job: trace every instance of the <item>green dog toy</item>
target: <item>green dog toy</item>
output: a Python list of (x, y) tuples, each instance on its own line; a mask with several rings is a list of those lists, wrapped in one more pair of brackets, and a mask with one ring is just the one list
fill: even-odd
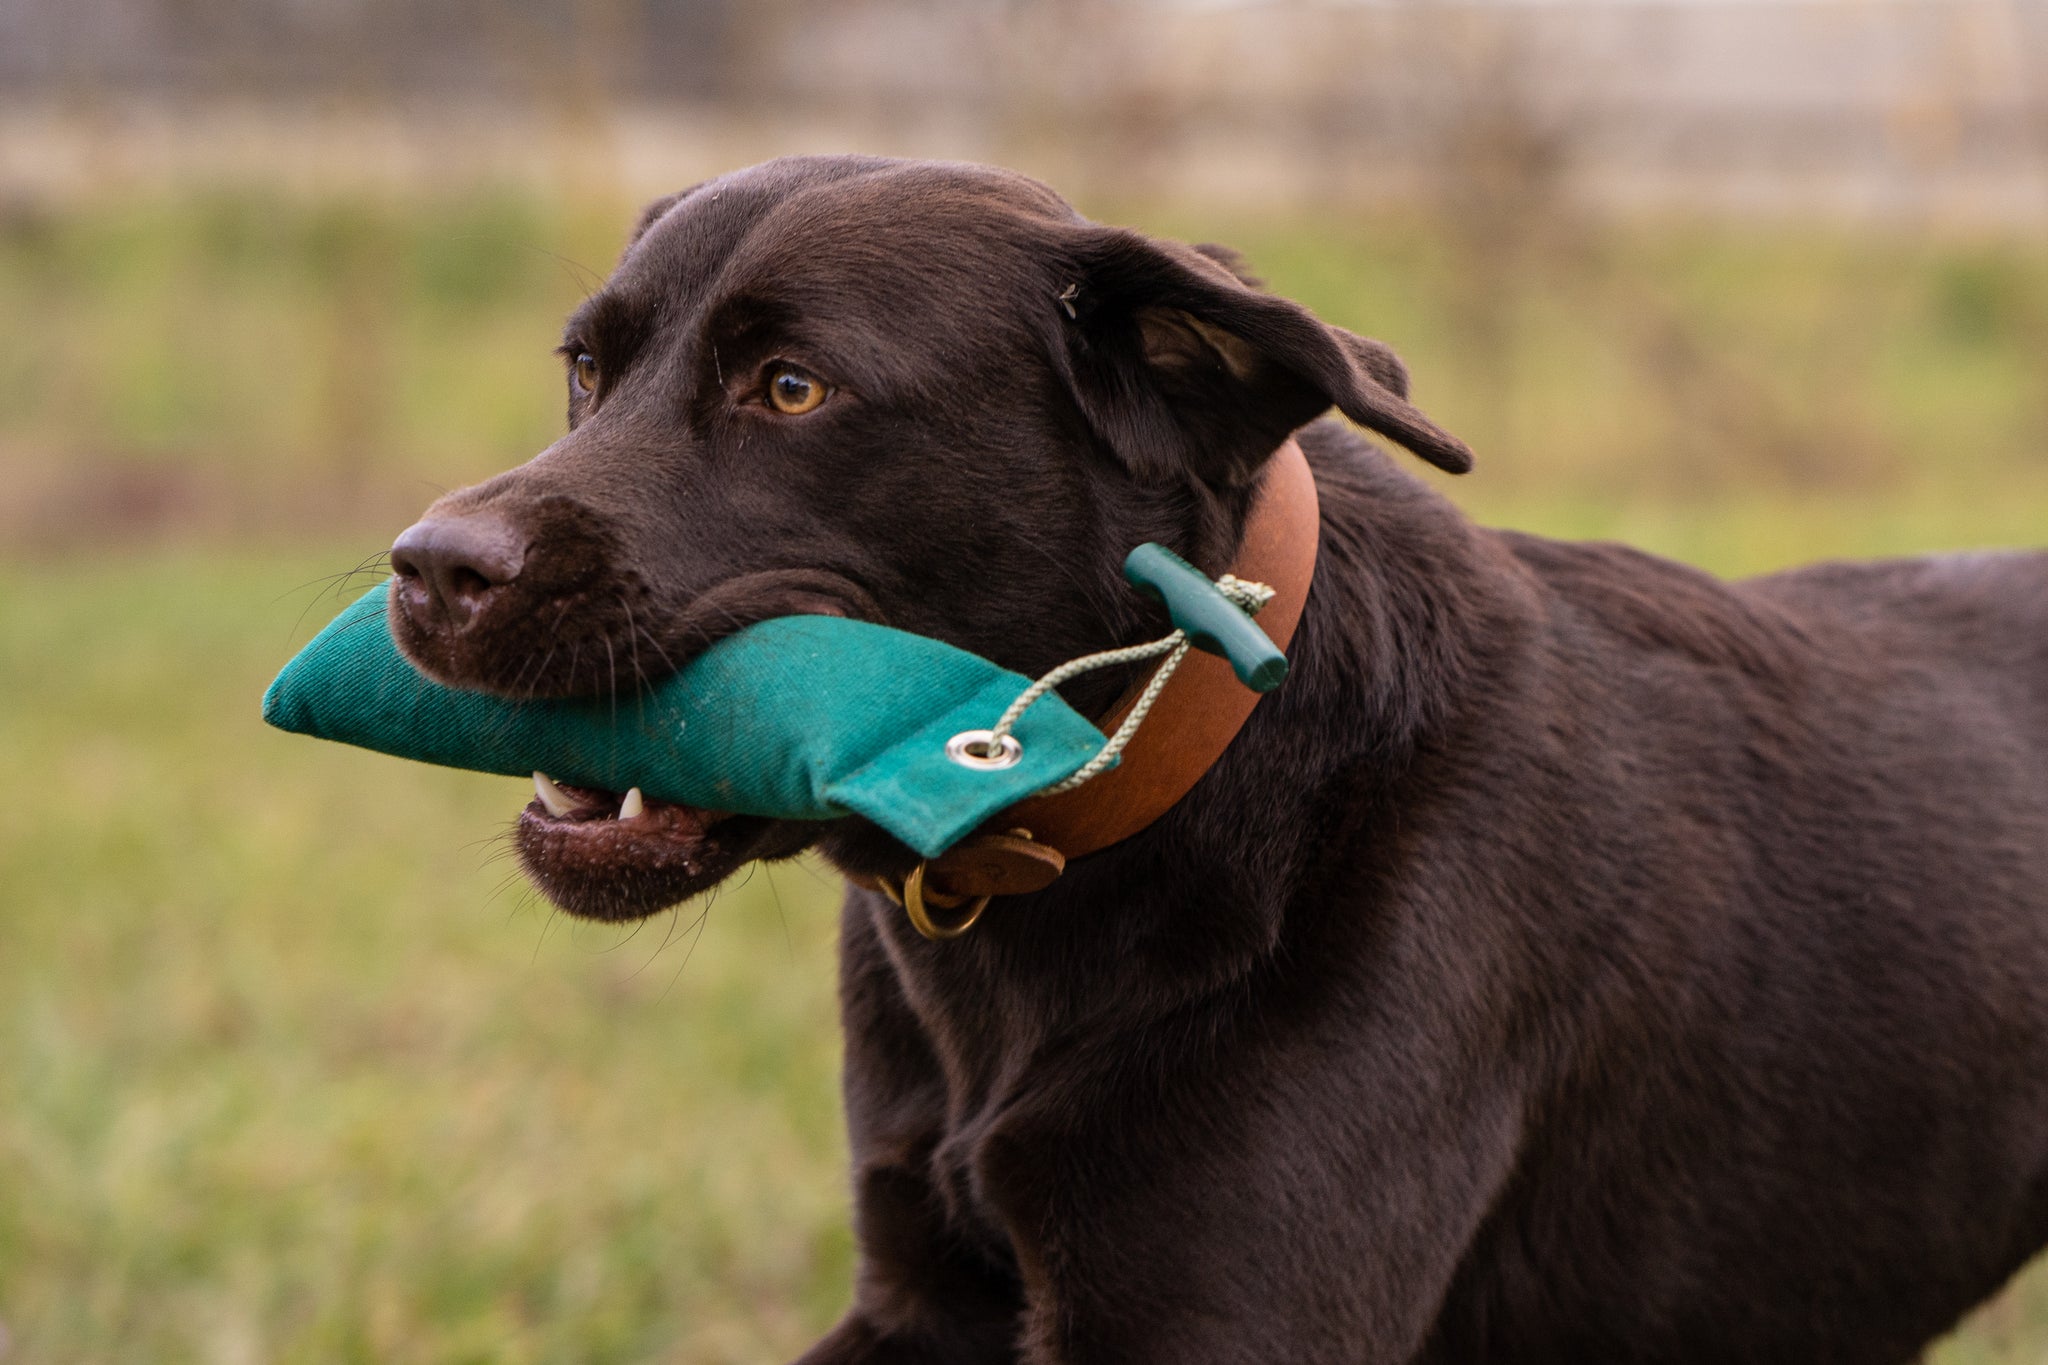
[(721, 641), (667, 679), (628, 697), (519, 701), (444, 687), (421, 674), (400, 654), (385, 622), (387, 590), (381, 585), (350, 605), (287, 664), (264, 695), (264, 719), (272, 726), (434, 764), (513, 776), (543, 771), (573, 785), (621, 791), (637, 786), (649, 797), (694, 807), (798, 820), (864, 815), (927, 858), (936, 857), (1002, 810), (1046, 789), (1111, 767), (1133, 723), (1111, 741), (1051, 691), (1052, 680), (1145, 651), (1179, 656), (1188, 644), (1226, 656), (1247, 686), (1269, 691), (1285, 674), (1287, 661), (1245, 613), (1263, 598), (1234, 584), (1235, 599), (1171, 552), (1150, 544), (1133, 551), (1124, 571), (1136, 587), (1166, 604), (1178, 628), (1166, 641), (1071, 662), (1039, 684), (943, 642), (859, 621), (819, 615), (766, 620)]

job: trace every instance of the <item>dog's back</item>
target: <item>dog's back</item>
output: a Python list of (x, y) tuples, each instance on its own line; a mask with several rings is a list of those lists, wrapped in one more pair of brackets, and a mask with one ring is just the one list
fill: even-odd
[(2048, 784), (2048, 553), (2009, 551), (1964, 553), (1870, 563), (1820, 564), (1753, 580), (1745, 590), (1780, 606), (1824, 636), (1860, 641), (1862, 651), (1889, 662), (1900, 678), (1917, 677), (1939, 686), (1980, 725), (2009, 725), (2014, 759), (2024, 764), (2029, 757), (2038, 781)]

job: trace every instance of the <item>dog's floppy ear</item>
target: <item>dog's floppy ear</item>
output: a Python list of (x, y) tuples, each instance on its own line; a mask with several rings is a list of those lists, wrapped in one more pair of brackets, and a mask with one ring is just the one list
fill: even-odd
[(1071, 257), (1071, 278), (1053, 300), (1068, 336), (1063, 356), (1078, 404), (1096, 432), (1143, 479), (1162, 482), (1189, 468), (1218, 487), (1243, 483), (1290, 433), (1334, 405), (1355, 422), (1408, 448), (1437, 467), (1459, 474), (1472, 468), (1472, 452), (1408, 402), (1406, 369), (1386, 345), (1324, 324), (1296, 303), (1260, 292), (1240, 276), (1235, 257), (1216, 248), (1194, 249), (1121, 229), (1088, 228)]

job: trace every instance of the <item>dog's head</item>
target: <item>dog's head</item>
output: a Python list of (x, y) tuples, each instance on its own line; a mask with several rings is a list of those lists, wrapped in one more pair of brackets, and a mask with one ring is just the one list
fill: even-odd
[[(1134, 543), (1159, 540), (1212, 573), (1227, 567), (1264, 460), (1290, 433), (1332, 406), (1447, 470), (1466, 469), (1470, 453), (1406, 402), (1406, 374), (1391, 352), (1250, 286), (1221, 250), (1194, 249), (1087, 222), (1041, 184), (989, 168), (841, 157), (779, 160), (700, 185), (649, 207), (610, 279), (569, 318), (562, 344), (568, 389), (568, 433), (526, 465), (440, 499), (393, 547), (392, 627), (407, 655), (449, 684), (521, 697), (621, 694), (672, 671), (720, 637), (777, 614), (836, 612), (945, 640), (1027, 675), (1163, 628), (1117, 572)], [(751, 859), (789, 854), (815, 841), (853, 871), (901, 871), (910, 854), (860, 821), (817, 827), (661, 805), (620, 821), (618, 794), (570, 791), (568, 815), (529, 805), (515, 835), (526, 870), (552, 900), (574, 913), (613, 919), (645, 915), (708, 888)], [(1083, 711), (1100, 712), (1118, 687), (1112, 678), (1070, 694)]]

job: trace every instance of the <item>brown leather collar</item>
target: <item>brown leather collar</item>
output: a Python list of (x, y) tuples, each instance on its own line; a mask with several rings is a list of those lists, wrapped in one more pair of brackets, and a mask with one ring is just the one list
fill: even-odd
[[(1097, 851), (1141, 832), (1179, 801), (1221, 757), (1261, 698), (1236, 680), (1226, 659), (1192, 650), (1164, 688), (1116, 766), (1070, 792), (1031, 798), (995, 816), (986, 829), (920, 868), (907, 887), (879, 881), (880, 888), (907, 905), (922, 932), (948, 938), (970, 926), (988, 896), (1041, 890), (1059, 875), (1065, 860)], [(1256, 621), (1284, 652), (1299, 622), (1316, 565), (1320, 524), (1316, 484), (1299, 444), (1290, 438), (1271, 457), (1231, 573), (1276, 589)], [(1112, 733), (1142, 693), (1149, 674), (1134, 684), (1098, 725)], [(933, 925), (924, 913), (925, 900), (944, 909), (976, 902), (963, 920), (943, 927)]]

